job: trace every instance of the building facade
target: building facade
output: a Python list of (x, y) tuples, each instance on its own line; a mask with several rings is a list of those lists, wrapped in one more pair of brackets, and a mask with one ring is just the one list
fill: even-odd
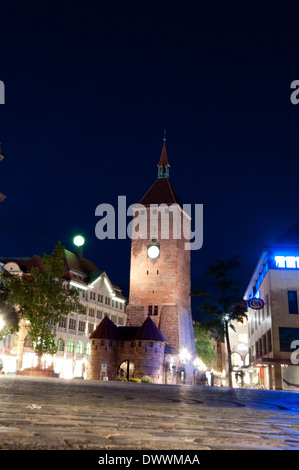
[[(153, 351), (153, 358), (148, 362), (149, 367), (138, 368), (134, 362), (134, 377), (139, 377), (148, 374), (158, 383), (194, 383), (194, 370), (193, 361), (196, 355), (191, 309), (190, 260), (190, 251), (185, 249), (186, 234), (182, 227), (188, 225), (189, 220), (183, 225), (187, 217), (169, 179), (169, 165), (164, 141), (164, 143), (158, 167), (158, 177), (136, 207), (135, 218), (138, 234), (131, 239), (130, 286), (127, 327), (135, 330), (136, 336), (130, 337), (126, 346), (134, 349), (134, 354), (146, 361), (149, 350)], [(92, 346), (91, 378), (99, 378), (99, 364), (107, 364), (101, 357), (102, 352), (95, 340)], [(147, 335), (147, 339), (153, 346), (143, 345), (138, 332), (144, 325), (150, 326), (152, 335)], [(112, 378), (118, 374), (121, 359), (117, 359), (119, 353), (114, 353)], [(95, 331), (93, 338), (104, 341), (110, 338), (104, 338), (99, 326), (98, 335)], [(114, 340), (122, 343), (121, 337), (115, 333)], [(158, 346), (159, 341), (154, 339), (160, 337), (160, 346)], [(115, 351), (119, 351), (119, 346), (115, 346)], [(167, 226), (165, 231), (164, 221)], [(124, 333), (119, 331), (119, 335)]]
[(141, 379), (149, 376), (154, 383), (165, 383), (165, 359), (166, 341), (149, 316), (140, 327), (117, 327), (107, 316), (97, 328), (90, 337), (92, 346), (89, 378), (93, 380), (113, 380), (117, 377), (128, 379)]
[(232, 322), (234, 329), (230, 329), (229, 336), (230, 336), (231, 358), (233, 373), (232, 377), (233, 383), (233, 387), (239, 388), (240, 387), (249, 386), (252, 382), (252, 369), (250, 366), (249, 343), (248, 332), (248, 323), (246, 319), (244, 319), (243, 323), (236, 321)]
[(269, 389), (299, 391), (299, 369), (296, 351), (299, 345), (299, 316), (298, 303), (299, 281), (299, 244), (287, 242), (288, 236), (279, 243), (272, 245), (262, 253), (246, 290), (244, 298), (248, 301), (248, 328), (250, 355), (250, 359), (255, 372), (254, 382), (259, 386)]
[[(71, 286), (77, 289), (80, 301), (85, 308), (86, 315), (73, 312), (61, 320), (59, 324), (53, 325), (58, 351), (54, 356), (43, 355), (42, 362), (44, 368), (53, 367), (55, 372), (62, 378), (70, 379), (75, 377), (86, 378), (89, 369), (91, 346), (89, 337), (103, 318), (107, 317), (116, 325), (126, 325), (127, 320), (126, 307), (126, 299), (119, 288), (111, 282), (106, 272), (101, 271), (90, 261), (82, 257), (82, 253), (65, 250), (65, 270), (63, 282), (65, 287)], [(2, 360), (4, 373), (12, 373), (35, 367), (38, 359), (33, 349), (27, 326), (25, 321), (21, 321), (19, 331), (13, 335), (9, 335), (0, 342), (0, 359)], [(33, 257), (2, 260), (3, 268), (15, 275), (27, 276), (33, 266), (41, 268), (41, 257), (35, 256)]]

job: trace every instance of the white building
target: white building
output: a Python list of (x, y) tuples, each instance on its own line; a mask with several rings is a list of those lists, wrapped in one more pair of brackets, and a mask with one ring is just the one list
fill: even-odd
[[(299, 391), (299, 369), (298, 365), (299, 359), (298, 351), (299, 341), (299, 314), (298, 303), (299, 281), (299, 231), (297, 226), (297, 234), (295, 238), (291, 236), (291, 232), (282, 238), (277, 244), (271, 246), (262, 253), (246, 290), (244, 298), (249, 302), (253, 300), (253, 308), (248, 308), (249, 330), (249, 342), (251, 362), (255, 369), (257, 379), (260, 385), (270, 389)], [(259, 299), (262, 308), (257, 309), (258, 305), (255, 299)]]
[[(53, 356), (43, 356), (42, 361), (44, 367), (53, 366), (56, 373), (63, 378), (81, 377), (86, 378), (90, 355), (90, 343), (89, 336), (104, 317), (107, 316), (117, 325), (125, 326), (127, 321), (126, 306), (126, 299), (122, 294), (121, 289), (112, 283), (106, 273), (101, 271), (90, 261), (82, 257), (80, 253), (76, 254), (65, 249), (66, 261), (66, 270), (64, 276), (64, 283), (76, 288), (79, 293), (80, 301), (84, 305), (86, 314), (84, 315), (74, 312), (61, 320), (59, 324), (53, 326), (56, 332), (56, 343), (59, 351)], [(10, 335), (0, 342), (0, 359), (4, 364), (3, 370), (7, 373), (14, 373), (18, 370), (28, 369), (37, 365), (37, 357), (32, 347), (32, 343), (25, 322), (21, 321), (19, 330), (16, 334)], [(4, 261), (5, 269), (15, 274), (23, 275), (29, 273), (32, 266), (41, 267), (41, 258), (37, 256), (29, 258), (8, 259)]]

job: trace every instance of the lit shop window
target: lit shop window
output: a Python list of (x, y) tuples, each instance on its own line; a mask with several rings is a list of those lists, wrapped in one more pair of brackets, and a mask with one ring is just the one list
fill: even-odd
[(67, 352), (72, 353), (74, 352), (74, 342), (71, 340), (69, 340), (67, 344)]
[(84, 347), (82, 342), (80, 341), (79, 341), (76, 348), (76, 352), (79, 354), (83, 354), (84, 350)]
[(64, 342), (60, 337), (57, 342), (57, 350), (60, 351), (64, 351)]

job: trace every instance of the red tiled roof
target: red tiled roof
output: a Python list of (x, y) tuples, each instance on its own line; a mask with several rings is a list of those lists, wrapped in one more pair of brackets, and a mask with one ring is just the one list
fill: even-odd
[[(73, 270), (88, 276), (92, 272), (97, 272), (100, 274), (101, 272), (96, 265), (89, 260), (83, 258), (80, 260), (77, 255), (65, 249), (65, 263), (66, 271)], [(42, 257), (37, 255), (33, 255), (35, 256), (7, 258), (3, 259), (3, 263), (13, 262), (17, 263), (21, 269), (25, 273), (30, 273), (31, 267), (38, 267), (41, 271), (42, 267)]]
[(42, 259), (39, 255), (35, 255), (31, 257), (21, 258), (23, 257), (17, 258), (5, 258), (0, 260), (5, 264), (11, 262), (17, 263), (21, 270), (26, 274), (30, 273), (32, 267), (37, 267), (40, 271), (42, 268)]
[(101, 273), (101, 272), (95, 264), (89, 260), (84, 258), (80, 259), (76, 254), (70, 251), (65, 249), (65, 264), (68, 269), (80, 272), (89, 275), (90, 272), (97, 272)]
[(177, 204), (182, 205), (174, 190), (174, 189), (168, 178), (158, 178), (147, 192), (143, 197), (139, 203), (145, 206), (152, 204), (168, 204), (166, 205)]

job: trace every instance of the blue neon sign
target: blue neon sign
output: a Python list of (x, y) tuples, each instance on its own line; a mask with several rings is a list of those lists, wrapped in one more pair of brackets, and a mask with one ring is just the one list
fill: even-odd
[(276, 267), (279, 268), (284, 268), (299, 269), (299, 256), (284, 256), (278, 255), (274, 257), (276, 263)]

